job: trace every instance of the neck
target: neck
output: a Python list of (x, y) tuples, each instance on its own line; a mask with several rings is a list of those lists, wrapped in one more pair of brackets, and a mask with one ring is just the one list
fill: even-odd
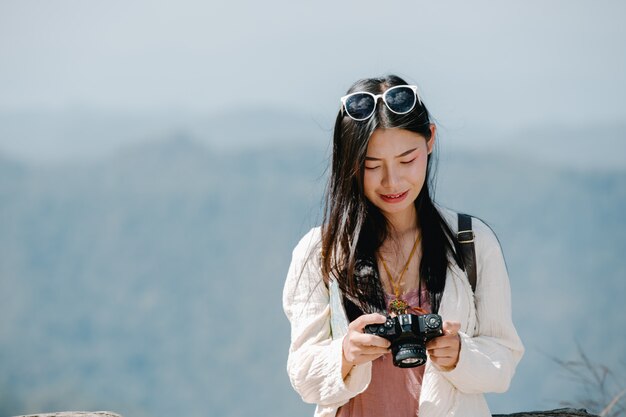
[(389, 231), (389, 235), (393, 237), (401, 237), (408, 233), (413, 233), (417, 227), (417, 212), (415, 206), (412, 204), (410, 208), (400, 213), (388, 214), (386, 217), (390, 225)]

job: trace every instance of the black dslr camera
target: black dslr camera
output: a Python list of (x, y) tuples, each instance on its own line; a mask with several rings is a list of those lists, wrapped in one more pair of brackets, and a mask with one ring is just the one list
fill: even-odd
[(436, 337), (443, 335), (442, 324), (442, 320), (440, 316), (436, 314), (415, 315), (413, 314), (401, 314), (394, 317), (387, 317), (387, 321), (383, 324), (371, 324), (365, 326), (364, 332), (382, 337), (390, 341), (394, 365), (403, 368), (407, 368), (416, 367), (422, 365), (426, 362), (426, 350), (425, 346), (426, 342)]

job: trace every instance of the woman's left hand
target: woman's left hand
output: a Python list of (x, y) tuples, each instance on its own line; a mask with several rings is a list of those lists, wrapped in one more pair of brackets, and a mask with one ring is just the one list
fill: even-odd
[(459, 359), (460, 349), (460, 338), (458, 334), (460, 327), (460, 323), (458, 322), (444, 321), (442, 327), (445, 334), (429, 341), (426, 345), (430, 360), (434, 363), (441, 369), (447, 371), (454, 369)]

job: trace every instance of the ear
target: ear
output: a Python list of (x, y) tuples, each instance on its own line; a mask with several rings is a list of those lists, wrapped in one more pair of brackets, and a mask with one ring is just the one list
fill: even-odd
[(428, 154), (431, 154), (434, 148), (436, 137), (436, 125), (434, 124), (430, 124), (429, 128), (431, 133), (431, 137), (430, 138), (427, 142)]

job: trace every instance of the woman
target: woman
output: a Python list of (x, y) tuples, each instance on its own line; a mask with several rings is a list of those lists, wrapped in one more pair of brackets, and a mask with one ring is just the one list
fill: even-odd
[[(317, 404), (315, 416), (365, 417), (402, 416), (491, 416), (482, 393), (506, 391), (523, 352), (523, 347), (511, 320), (510, 293), (507, 271), (497, 238), (485, 224), (475, 219), (473, 227), (477, 277), (475, 293), (468, 280), (457, 237), (457, 214), (432, 203), (429, 181), (436, 129), (416, 88), (395, 75), (357, 81), (342, 99), (334, 130), (332, 166), (326, 194), (323, 224), (303, 237), (294, 250), (283, 294), (283, 305), (292, 330), (287, 370), (292, 384), (304, 401)], [(428, 360), (424, 366), (404, 369), (394, 366), (389, 350), (390, 342), (385, 338), (366, 332), (365, 326), (383, 323), (387, 317), (405, 312), (415, 314), (438, 313), (443, 319), (443, 335), (427, 342)]]

